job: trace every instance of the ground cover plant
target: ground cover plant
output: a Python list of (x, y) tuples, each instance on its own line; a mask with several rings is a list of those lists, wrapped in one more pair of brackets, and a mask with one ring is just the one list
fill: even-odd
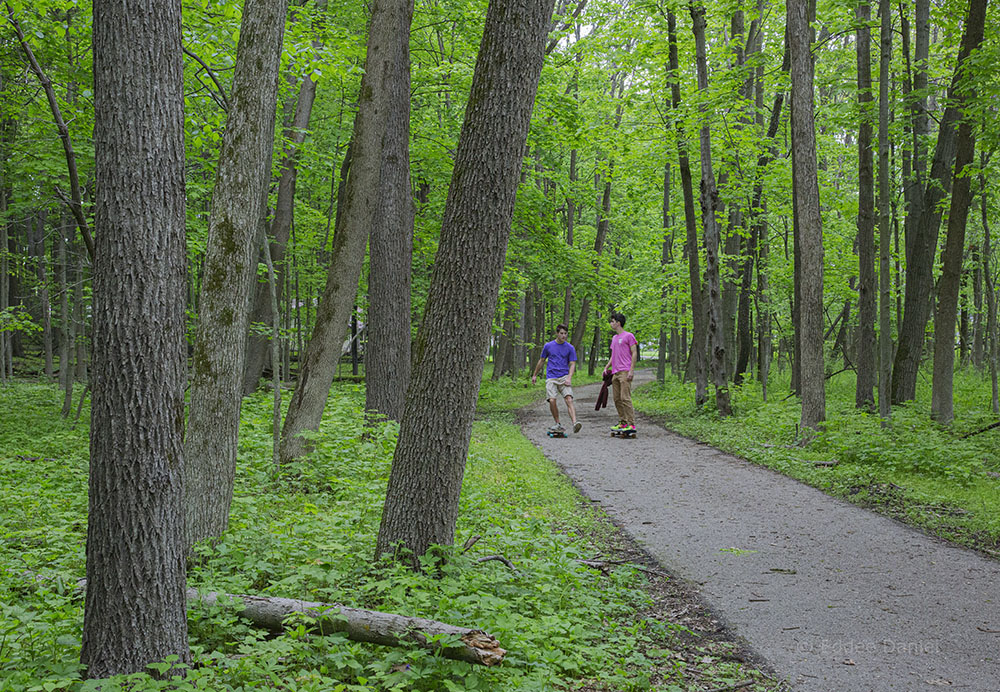
[(720, 418), (711, 403), (700, 410), (693, 408), (693, 386), (670, 378), (664, 384), (650, 383), (634, 392), (635, 407), (665, 424), (668, 428), (793, 477), (835, 495), (874, 508), (996, 557), (1000, 557), (1000, 457), (996, 453), (999, 428), (975, 434), (996, 420), (990, 409), (990, 385), (978, 372), (958, 371), (955, 382), (956, 418), (952, 426), (943, 427), (930, 420), (930, 388), (920, 388), (917, 401), (893, 407), (891, 426), (884, 429), (878, 416), (854, 408), (855, 376), (849, 370), (827, 381), (827, 419), (821, 432), (805, 443), (799, 429), (799, 402), (788, 394), (788, 371), (771, 375), (768, 401), (763, 401), (760, 388), (754, 383), (732, 388), (733, 417)]
[[(170, 675), (170, 662), (152, 665), (150, 673), (98, 682), (84, 682), (78, 661), (83, 604), (77, 581), (84, 574), (88, 437), (85, 415), (78, 426), (59, 417), (60, 394), (52, 386), (20, 381), (3, 389), (0, 401), (0, 605), (0, 691), (9, 692), (60, 690), (244, 690), (255, 689), (333, 691), (388, 690), (701, 690), (756, 680), (750, 690), (777, 689), (777, 685), (742, 663), (734, 645), (693, 635), (696, 624), (671, 622), (662, 608), (665, 579), (627, 564), (595, 569), (578, 561), (616, 550), (613, 526), (587, 507), (563, 476), (506, 420), (486, 420), (476, 423), (467, 467), (457, 546), (423, 574), (371, 558), (397, 428), (388, 422), (362, 433), (363, 387), (353, 383), (336, 383), (312, 457), (277, 471), (271, 465), (269, 394), (245, 400), (237, 488), (229, 529), (218, 542), (200, 544), (188, 564), (188, 585), (223, 592), (293, 597), (424, 617), (487, 630), (509, 651), (503, 666), (488, 668), (443, 659), (423, 650), (352, 643), (339, 634), (318, 636), (304, 620), (275, 637), (242, 623), (229, 606), (191, 608), (189, 622), (194, 662), (184, 679)], [(494, 386), (495, 400), (524, 396), (518, 382)], [(465, 542), (480, 537), (465, 551)]]

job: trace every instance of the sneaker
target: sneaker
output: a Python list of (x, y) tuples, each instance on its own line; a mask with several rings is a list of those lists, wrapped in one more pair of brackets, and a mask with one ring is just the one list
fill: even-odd
[(551, 432), (555, 432), (560, 433), (565, 431), (565, 429), (560, 424), (556, 424), (547, 429)]
[(620, 430), (629, 432), (635, 432), (636, 430), (635, 426), (632, 424), (627, 424), (621, 426)]
[(576, 421), (573, 426), (573, 432), (575, 433), (579, 433), (582, 428), (582, 424), (580, 421)]
[(617, 432), (622, 430), (623, 428), (623, 423), (619, 422), (619, 423), (615, 425), (610, 428), (612, 432)]

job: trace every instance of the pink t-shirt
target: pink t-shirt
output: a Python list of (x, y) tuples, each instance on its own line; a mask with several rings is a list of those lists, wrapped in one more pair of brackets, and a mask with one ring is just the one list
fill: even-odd
[(631, 346), (637, 344), (637, 340), (633, 334), (624, 330), (621, 334), (617, 334), (612, 338), (611, 349), (612, 356), (611, 361), (613, 373), (630, 370), (633, 366), (631, 352)]

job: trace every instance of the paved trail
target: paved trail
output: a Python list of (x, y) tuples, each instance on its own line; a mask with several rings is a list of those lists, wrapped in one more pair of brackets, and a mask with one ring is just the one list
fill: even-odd
[[(823, 692), (912, 691), (948, 689), (982, 692), (1000, 692), (1000, 563), (829, 496), (791, 479), (668, 432), (649, 420), (640, 420), (637, 440), (611, 438), (607, 429), (618, 420), (612, 403), (600, 412), (593, 411), (599, 385), (575, 388), (583, 431), (566, 439), (549, 439), (543, 432), (552, 422), (544, 402), (527, 409), (522, 420), (524, 433), (567, 473), (581, 491), (600, 505), (669, 571), (699, 585), (702, 596), (721, 619), (796, 690)], [(640, 383), (652, 376), (640, 371)]]

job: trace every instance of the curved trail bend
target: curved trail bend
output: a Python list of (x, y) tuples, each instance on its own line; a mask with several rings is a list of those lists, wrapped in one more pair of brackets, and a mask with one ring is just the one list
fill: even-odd
[[(613, 402), (599, 412), (594, 411), (599, 384), (576, 388), (577, 411), (584, 430), (565, 439), (548, 439), (544, 430), (552, 423), (547, 405), (541, 402), (521, 411), (522, 431), (546, 456), (558, 464), (585, 495), (596, 502), (670, 572), (698, 585), (703, 599), (732, 631), (797, 690), (824, 692), (911, 691), (949, 689), (982, 692), (1000, 692), (1000, 563), (827, 495), (792, 479), (669, 432), (647, 419), (640, 419), (637, 439), (611, 438), (608, 427), (617, 422)], [(649, 381), (650, 371), (638, 371), (637, 382)]]

